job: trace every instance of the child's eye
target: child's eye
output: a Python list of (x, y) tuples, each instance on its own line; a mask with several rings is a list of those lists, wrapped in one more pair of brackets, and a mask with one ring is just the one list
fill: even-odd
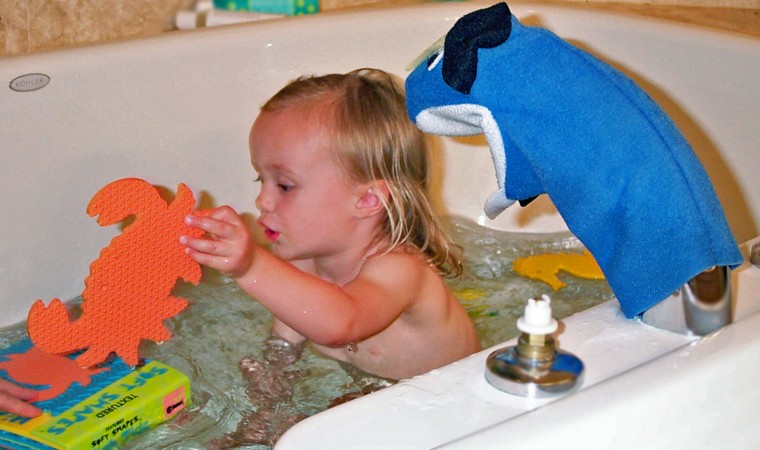
[(261, 183), (263, 181), (261, 176), (257, 176), (254, 180), (255, 183)]
[(278, 188), (282, 191), (285, 192), (289, 192), (293, 190), (295, 186), (279, 183), (281, 184), (277, 184)]

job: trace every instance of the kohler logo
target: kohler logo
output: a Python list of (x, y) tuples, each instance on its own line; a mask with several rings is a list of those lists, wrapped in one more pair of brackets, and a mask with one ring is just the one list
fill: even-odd
[(48, 75), (40, 73), (29, 73), (17, 77), (12, 80), (9, 85), (10, 89), (17, 92), (28, 92), (38, 90), (43, 88), (49, 84), (50, 78)]

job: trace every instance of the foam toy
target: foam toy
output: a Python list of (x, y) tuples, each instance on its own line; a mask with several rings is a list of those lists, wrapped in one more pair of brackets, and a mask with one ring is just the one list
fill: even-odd
[(407, 106), (410, 118), (425, 132), (451, 136), (484, 134), (489, 145), (499, 189), (486, 200), (485, 211), (491, 219), (516, 201), (525, 204), (540, 194), (548, 194), (569, 228), (594, 255), (627, 317), (633, 317), (664, 299), (698, 273), (714, 265), (735, 266), (743, 261), (707, 174), (678, 128), (647, 94), (622, 73), (588, 53), (569, 44), (546, 29), (521, 25), (503, 2), (461, 17), (447, 34), (442, 47), (415, 68), (406, 80)]
[(547, 283), (556, 291), (567, 286), (557, 275), (560, 270), (578, 277), (594, 280), (603, 280), (604, 276), (594, 258), (587, 250), (580, 254), (561, 253), (532, 255), (515, 259), (513, 263), (513, 270), (520, 275)]
[(194, 210), (195, 200), (191, 190), (183, 184), (178, 185), (176, 198), (169, 204), (161, 198), (155, 187), (141, 179), (127, 178), (112, 182), (97, 192), (88, 205), (87, 212), (90, 216), (98, 216), (97, 222), (102, 226), (113, 225), (135, 214), (135, 220), (101, 252), (99, 258), (90, 265), (90, 274), (85, 280), (81, 316), (71, 322), (66, 307), (59, 299), (54, 299), (47, 308), (42, 300), (37, 300), (28, 312), (27, 327), (30, 338), (39, 349), (49, 353), (66, 354), (83, 349), (87, 350), (75, 359), (80, 367), (90, 367), (103, 362), (113, 352), (131, 366), (138, 365), (138, 349), (141, 339), (164, 341), (170, 339), (170, 334), (163, 324), (164, 320), (177, 314), (187, 306), (186, 299), (169, 296), (179, 278), (194, 284), (200, 282), (201, 272), (200, 265), (186, 255), (179, 241), (180, 234), (199, 237), (203, 231), (184, 225), (184, 217)]
[(35, 401), (45, 401), (57, 397), (67, 391), (73, 383), (77, 382), (83, 386), (87, 386), (94, 375), (109, 370), (105, 368), (81, 368), (72, 360), (64, 356), (42, 352), (37, 347), (31, 346), (26, 352), (6, 355), (8, 361), (0, 361), (0, 369), (5, 370), (11, 379), (19, 383), (30, 385), (39, 385), (46, 386), (38, 391)]

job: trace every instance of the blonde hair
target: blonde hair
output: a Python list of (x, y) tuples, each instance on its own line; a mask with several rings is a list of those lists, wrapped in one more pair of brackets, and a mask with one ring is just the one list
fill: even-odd
[(379, 232), (391, 241), (389, 252), (403, 244), (411, 244), (420, 250), (442, 275), (455, 277), (461, 273), (460, 249), (450, 238), (434, 212), (428, 198), (429, 172), (428, 142), (424, 134), (416, 128), (407, 115), (403, 87), (400, 81), (386, 72), (375, 69), (360, 69), (348, 73), (298, 78), (287, 85), (266, 102), (260, 109), (264, 112), (271, 112), (298, 105), (309, 104), (318, 108), (332, 142), (332, 148), (336, 161), (351, 180), (362, 183), (384, 180), (389, 190), (389, 198), (383, 202), (386, 217)]

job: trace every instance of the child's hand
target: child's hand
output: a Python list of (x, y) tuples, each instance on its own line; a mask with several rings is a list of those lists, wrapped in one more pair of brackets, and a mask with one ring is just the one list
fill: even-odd
[(31, 418), (39, 416), (42, 413), (40, 409), (28, 403), (36, 398), (37, 392), (34, 390), (21, 387), (1, 378), (0, 380), (0, 411), (3, 411), (25, 417)]
[(180, 236), (180, 243), (185, 246), (186, 253), (194, 260), (199, 263), (216, 269), (233, 278), (239, 277), (246, 273), (252, 264), (255, 245), (249, 229), (244, 220), (229, 206), (223, 206), (212, 210), (195, 212), (195, 214), (186, 216), (185, 224), (202, 230), (208, 233), (206, 237), (196, 239), (188, 236)]

